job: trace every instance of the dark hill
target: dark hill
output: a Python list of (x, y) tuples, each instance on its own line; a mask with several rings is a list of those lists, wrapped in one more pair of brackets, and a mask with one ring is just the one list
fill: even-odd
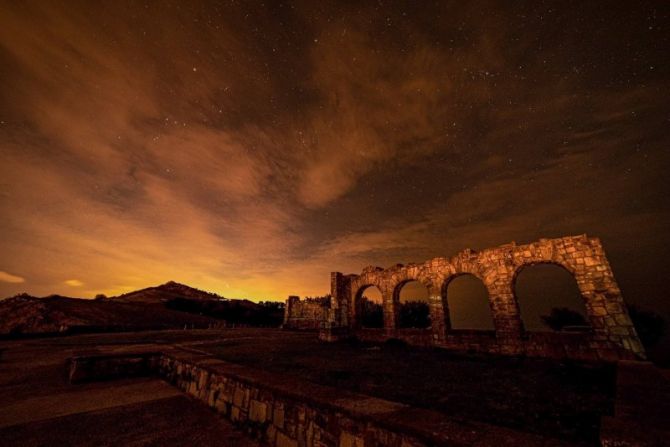
[(90, 332), (198, 327), (203, 328), (222, 325), (277, 326), (281, 323), (283, 315), (283, 304), (274, 302), (256, 303), (246, 300), (227, 299), (218, 295), (173, 282), (128, 293), (117, 297), (91, 300), (54, 295), (40, 298), (24, 294), (0, 301), (0, 335), (39, 334), (73, 332)]
[(204, 291), (172, 281), (158, 286), (150, 287), (131, 292), (111, 298), (113, 300), (119, 301), (134, 302), (161, 303), (177, 298), (217, 301), (227, 301), (229, 300), (214, 293)]

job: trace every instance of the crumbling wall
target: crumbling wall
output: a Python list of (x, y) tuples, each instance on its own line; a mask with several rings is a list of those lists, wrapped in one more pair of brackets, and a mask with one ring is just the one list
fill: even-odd
[(287, 329), (308, 330), (319, 330), (323, 323), (327, 318), (327, 314), (330, 307), (330, 296), (314, 298), (306, 298), (302, 300), (297, 296), (290, 296), (287, 300), (285, 308), (283, 328)]
[[(628, 314), (623, 298), (599, 239), (582, 235), (551, 239), (544, 239), (525, 245), (508, 244), (478, 252), (467, 249), (450, 258), (435, 258), (420, 264), (396, 265), (387, 269), (371, 266), (365, 268), (360, 275), (344, 275), (338, 272), (331, 273), (332, 311), (328, 313), (321, 335), (322, 339), (331, 341), (346, 336), (359, 335), (363, 338), (380, 340), (399, 338), (418, 344), (513, 355), (528, 355), (546, 357), (611, 360), (645, 358), (645, 353)], [(539, 263), (549, 263), (561, 266), (574, 276), (584, 301), (591, 330), (587, 332), (574, 334), (556, 333), (529, 333), (524, 330), (514, 289), (515, 278), (524, 267)], [(455, 277), (462, 274), (470, 274), (480, 279), (486, 286), (495, 329), (493, 333), (489, 331), (458, 331), (451, 328), (449, 322), (446, 286)], [(398, 328), (399, 297), (402, 286), (410, 281), (419, 281), (429, 290), (431, 328), (423, 330)], [(384, 319), (384, 328), (375, 330), (362, 328), (357, 310), (363, 289), (374, 285), (382, 292)]]

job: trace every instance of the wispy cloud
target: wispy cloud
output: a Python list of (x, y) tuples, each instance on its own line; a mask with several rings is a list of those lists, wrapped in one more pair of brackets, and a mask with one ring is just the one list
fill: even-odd
[(77, 279), (71, 279), (64, 281), (65, 284), (71, 287), (81, 287), (85, 284), (83, 282)]
[[(510, 8), (503, 5), (455, 4), (389, 6), (382, 16), (374, 6), (302, 3), (293, 8), (245, 4), (226, 6), (199, 3), (188, 11), (180, 7), (108, 3), (100, 7), (23, 2), (4, 6), (0, 19), (0, 179), (0, 240), (4, 269), (27, 275), (34, 294), (72, 291), (62, 278), (74, 277), (86, 285), (80, 293), (109, 295), (174, 279), (232, 296), (284, 299), (285, 295), (326, 293), (329, 270), (357, 271), (365, 265), (405, 262), (518, 240), (585, 232), (603, 236), (617, 265), (645, 265), (659, 278), (667, 276), (668, 256), (654, 247), (664, 245), (658, 223), (667, 219), (670, 206), (664, 188), (667, 169), (667, 64), (663, 40), (636, 34), (648, 16), (631, 7), (601, 22), (601, 13), (585, 5), (561, 9), (550, 23), (533, 19), (548, 16), (531, 4)], [(611, 37), (600, 40), (583, 17), (596, 17)], [(4, 275), (0, 292), (5, 296), (22, 290)], [(621, 241), (633, 241), (647, 251), (638, 254)], [(640, 289), (642, 281), (631, 275), (622, 281)]]
[(0, 282), (4, 282), (13, 284), (17, 284), (24, 283), (25, 281), (26, 280), (22, 277), (15, 275), (2, 271), (0, 271)]

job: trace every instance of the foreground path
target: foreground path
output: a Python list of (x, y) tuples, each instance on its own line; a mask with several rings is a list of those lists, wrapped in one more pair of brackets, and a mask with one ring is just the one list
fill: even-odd
[[(156, 379), (136, 379), (77, 385), (67, 384), (64, 363), (69, 356), (82, 351), (75, 338), (71, 338), (72, 343), (63, 344), (53, 339), (0, 343), (0, 441), (1, 446), (51, 446), (56, 445), (79, 446), (194, 446), (258, 446), (224, 419), (200, 403), (164, 382)], [(124, 351), (123, 339), (117, 350)]]

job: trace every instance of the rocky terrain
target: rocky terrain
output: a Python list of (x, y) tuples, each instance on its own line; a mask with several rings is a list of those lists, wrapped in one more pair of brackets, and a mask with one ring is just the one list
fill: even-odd
[(23, 294), (0, 301), (0, 336), (18, 336), (32, 334), (91, 332), (219, 326), (224, 325), (279, 326), (282, 318), (282, 309), (280, 303), (255, 303), (248, 300), (229, 299), (175, 282), (169, 282), (162, 285), (139, 290), (115, 297), (92, 299), (74, 298), (56, 295), (40, 298)]

